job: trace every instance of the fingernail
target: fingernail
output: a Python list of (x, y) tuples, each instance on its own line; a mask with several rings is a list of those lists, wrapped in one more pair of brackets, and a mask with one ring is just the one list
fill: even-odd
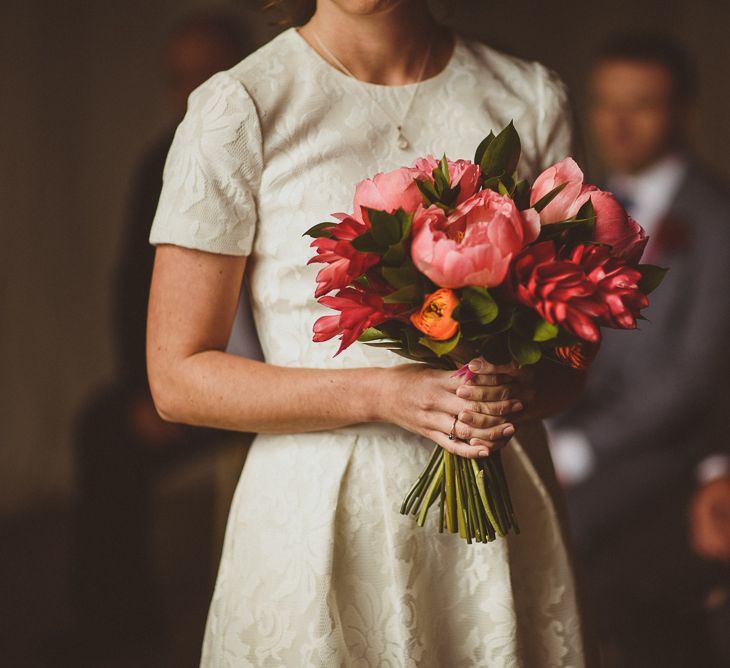
[(513, 410), (516, 411), (521, 411), (524, 409), (524, 405), (519, 401), (518, 401), (513, 404)]
[(473, 360), (469, 362), (468, 367), (470, 371), (474, 372), (478, 372), (481, 368), (481, 362), (478, 360)]
[(482, 457), (486, 457), (490, 454), (489, 450), (485, 449), (478, 451), (478, 456)]
[(506, 436), (510, 436), (514, 434), (515, 433), (515, 429), (512, 425), (508, 425), (503, 431), (503, 435)]

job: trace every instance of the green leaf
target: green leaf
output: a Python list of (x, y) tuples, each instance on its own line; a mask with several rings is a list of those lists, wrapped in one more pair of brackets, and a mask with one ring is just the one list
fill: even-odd
[(389, 304), (400, 303), (404, 303), (408, 304), (421, 302), (423, 295), (418, 285), (407, 285), (384, 297), (382, 302)]
[(500, 179), (498, 183), (498, 191), (501, 195), (509, 197), (510, 195), (510, 191), (504, 183), (502, 179)]
[(447, 187), (451, 187), (451, 182), (447, 159), (445, 154), (443, 154), (441, 159), (439, 163), (439, 168)]
[(660, 285), (669, 269), (649, 264), (641, 264), (637, 267), (642, 276), (638, 285), (642, 292), (647, 295), (656, 289)]
[(401, 242), (409, 237), (412, 225), (413, 217), (413, 213), (408, 213), (403, 210), (399, 208), (395, 213), (395, 215), (398, 219), (400, 223), (401, 230), (401, 234), (400, 238)]
[(517, 334), (512, 330), (509, 335), (508, 343), (510, 352), (520, 366), (524, 366), (533, 364), (539, 361), (542, 356), (542, 352), (538, 344), (532, 341), (528, 341)]
[(542, 225), (538, 239), (540, 241), (552, 239), (559, 239), (566, 241), (580, 243), (585, 243), (594, 241), (595, 233), (595, 212), (590, 198), (581, 208), (574, 218), (568, 220)]
[(380, 330), (374, 327), (369, 327), (363, 331), (357, 340), (361, 342), (368, 342), (387, 337), (386, 334)]
[(401, 238), (401, 223), (397, 216), (386, 212), (365, 207), (371, 226), (371, 232), (373, 237), (377, 243), (383, 246), (388, 246), (398, 243)]
[(449, 353), (456, 347), (461, 337), (461, 333), (457, 331), (453, 338), (443, 341), (437, 341), (427, 337), (421, 337), (418, 342), (429, 349), (440, 357)]
[(515, 172), (521, 153), (521, 144), (519, 136), (511, 121), (489, 144), (484, 153), (480, 162), (480, 167), (485, 178), (506, 174), (510, 176)]
[(333, 238), (334, 236), (331, 231), (331, 228), (335, 227), (336, 223), (326, 221), (317, 224), (308, 229), (302, 236), (309, 236), (315, 238), (325, 237), (329, 238)]
[(521, 180), (515, 184), (511, 195), (518, 209), (523, 210), (529, 208), (530, 184), (525, 180)]
[(388, 283), (395, 288), (401, 288), (418, 283), (420, 279), (420, 274), (412, 264), (408, 264), (401, 267), (389, 267), (385, 266), (381, 268), (381, 274)]
[(495, 137), (494, 133), (491, 131), (480, 143), (477, 148), (475, 152), (474, 163), (480, 165), (482, 161), (485, 152), (488, 147), (494, 139)]
[(539, 214), (567, 185), (567, 181), (557, 186), (537, 201), (533, 207)]
[(402, 264), (406, 256), (405, 248), (403, 242), (399, 242), (390, 246), (383, 256), (383, 263), (384, 263), (390, 266), (398, 266)]
[(376, 242), (370, 231), (368, 231), (352, 240), (351, 244), (357, 251), (368, 253), (374, 253), (382, 255), (388, 250)]
[(485, 325), (494, 321), (499, 314), (499, 307), (486, 288), (467, 286), (462, 291), (462, 301), (468, 305), (470, 309), (476, 316), (479, 323)]
[(432, 181), (425, 179), (416, 179), (415, 181), (424, 199), (424, 203), (428, 205), (435, 203), (439, 198)]
[(484, 180), (483, 185), (483, 189), (490, 189), (499, 192), (499, 187), (501, 183), (501, 173), (500, 175), (494, 176)]
[(593, 206), (591, 198), (589, 198), (583, 205), (579, 210), (575, 217), (576, 220), (581, 221), (590, 221), (593, 225), (595, 222), (595, 210)]
[(559, 331), (559, 327), (543, 319), (541, 319), (537, 324), (534, 329), (532, 340), (536, 342), (540, 342), (549, 341), (556, 338)]

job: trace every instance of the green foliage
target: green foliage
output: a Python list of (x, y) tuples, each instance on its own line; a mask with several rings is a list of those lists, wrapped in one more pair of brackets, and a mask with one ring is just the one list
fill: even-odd
[(359, 336), (357, 340), (361, 342), (368, 342), (380, 339), (386, 338), (386, 333), (374, 327), (369, 327), (363, 331), (363, 333)]
[(333, 238), (334, 236), (331, 230), (336, 224), (330, 221), (326, 221), (317, 224), (308, 229), (302, 236), (309, 236), (315, 238), (325, 237), (329, 238)]
[(590, 198), (581, 208), (578, 213), (574, 218), (564, 221), (542, 225), (538, 241), (553, 240), (564, 242), (570, 241), (572, 244), (593, 242), (595, 229), (595, 212)]
[(639, 287), (644, 294), (648, 294), (655, 290), (660, 285), (669, 269), (649, 264), (642, 264), (637, 267), (642, 276), (639, 282)]
[(494, 177), (511, 176), (515, 173), (521, 153), (521, 141), (512, 121), (502, 131), (491, 140), (483, 151), (479, 164), (485, 181)]
[(532, 207), (539, 213), (567, 186), (567, 181), (557, 186), (545, 195)]
[(442, 357), (452, 351), (460, 341), (461, 334), (459, 331), (451, 338), (445, 341), (437, 341), (428, 337), (422, 337), (419, 339), (419, 343), (435, 353), (438, 357)]
[(528, 181), (522, 180), (516, 183), (512, 191), (512, 197), (518, 209), (523, 210), (529, 208), (530, 188)]
[(412, 285), (407, 285), (384, 297), (383, 298), (383, 302), (387, 304), (419, 304), (422, 300), (423, 296), (423, 292), (417, 284)]
[(534, 332), (531, 339), (536, 342), (546, 342), (555, 339), (558, 335), (559, 331), (559, 327), (543, 319), (540, 319), (534, 328)]
[(482, 161), (486, 150), (495, 138), (495, 134), (491, 131), (480, 143), (477, 148), (475, 152), (474, 163), (480, 166)]
[(374, 253), (382, 256), (384, 263), (392, 266), (401, 264), (406, 256), (405, 242), (410, 234), (413, 216), (400, 209), (393, 213), (389, 213), (365, 207), (371, 224), (371, 229), (354, 239), (351, 243), (356, 250), (367, 253)]
[(538, 362), (542, 356), (542, 352), (540, 346), (533, 341), (528, 340), (524, 338), (513, 329), (509, 334), (508, 343), (510, 353), (520, 366), (530, 365)]
[(463, 304), (467, 306), (469, 311), (473, 313), (479, 323), (483, 325), (492, 323), (499, 316), (499, 307), (486, 288), (466, 286), (462, 291), (461, 299)]
[(410, 285), (419, 284), (421, 280), (420, 274), (412, 264), (409, 263), (399, 267), (389, 267), (385, 266), (381, 268), (381, 275), (391, 286), (397, 289), (403, 288)]

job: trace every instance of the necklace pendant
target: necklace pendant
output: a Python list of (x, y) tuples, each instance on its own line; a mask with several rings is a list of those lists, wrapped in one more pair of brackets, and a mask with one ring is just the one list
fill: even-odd
[(398, 134), (397, 135), (397, 144), (400, 149), (405, 150), (410, 147), (410, 143), (404, 135), (401, 128), (399, 126), (397, 129)]

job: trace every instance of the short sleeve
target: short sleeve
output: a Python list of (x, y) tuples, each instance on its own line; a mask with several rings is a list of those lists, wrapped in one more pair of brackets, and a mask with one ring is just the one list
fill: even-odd
[(538, 80), (537, 84), (539, 113), (536, 131), (537, 135), (538, 166), (541, 171), (570, 155), (581, 163), (582, 153), (573, 109), (566, 85), (555, 72), (538, 64)]
[(262, 168), (262, 139), (259, 121), (255, 105), (242, 83), (225, 71), (212, 77), (191, 94), (185, 116), (177, 129), (165, 163), (162, 189), (149, 238), (152, 245), (167, 243), (221, 254), (247, 255), (251, 252), (257, 219), (257, 200)]

